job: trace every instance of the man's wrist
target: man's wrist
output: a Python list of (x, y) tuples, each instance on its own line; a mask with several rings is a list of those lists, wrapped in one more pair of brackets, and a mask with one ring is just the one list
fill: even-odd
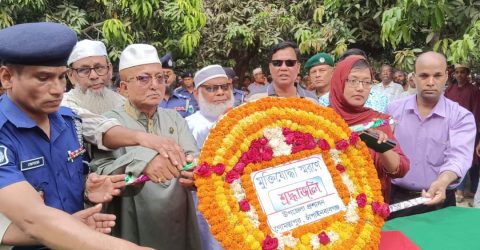
[(91, 201), (88, 196), (88, 192), (86, 189), (84, 192), (84, 203), (89, 206), (95, 206), (97, 203)]

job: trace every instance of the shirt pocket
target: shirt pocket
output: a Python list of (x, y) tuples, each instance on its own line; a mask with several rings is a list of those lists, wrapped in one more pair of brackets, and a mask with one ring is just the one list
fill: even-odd
[(439, 167), (439, 166), (443, 165), (445, 158), (445, 152), (447, 148), (448, 141), (444, 140), (441, 140), (433, 138), (428, 138), (426, 148), (427, 146), (426, 155), (427, 162), (435, 167)]

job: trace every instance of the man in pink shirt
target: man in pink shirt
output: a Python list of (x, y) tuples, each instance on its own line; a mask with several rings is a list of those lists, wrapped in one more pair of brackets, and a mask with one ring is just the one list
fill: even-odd
[(396, 121), (394, 134), (411, 163), (410, 170), (405, 177), (393, 180), (391, 200), (395, 203), (421, 196), (432, 199), (422, 205), (392, 213), (391, 218), (427, 212), (446, 207), (456, 205), (454, 192), (454, 188), (461, 182), (471, 165), (476, 129), (475, 121), (471, 112), (443, 96), (443, 90), (448, 77), (446, 60), (443, 55), (433, 52), (427, 52), (417, 57), (413, 79), (417, 87), (417, 94), (396, 101), (390, 104), (387, 111)]

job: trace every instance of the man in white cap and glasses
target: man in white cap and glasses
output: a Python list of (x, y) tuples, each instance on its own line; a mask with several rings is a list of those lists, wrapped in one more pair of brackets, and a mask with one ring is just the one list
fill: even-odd
[[(195, 86), (194, 95), (200, 108), (192, 115), (186, 118), (189, 127), (195, 139), (198, 146), (202, 148), (209, 132), (221, 115), (225, 113), (234, 106), (234, 100), (233, 87), (224, 70), (220, 65), (210, 65), (196, 72), (194, 78)], [(198, 221), (199, 223), (203, 249), (215, 250), (219, 249), (223, 249), (210, 233), (208, 224), (200, 212), (197, 212)]]
[(77, 43), (69, 57), (67, 62), (70, 69), (67, 74), (70, 81), (74, 85), (74, 89), (65, 94), (62, 103), (67, 106), (76, 105), (86, 109), (97, 114), (101, 114), (111, 110), (114, 108), (123, 104), (125, 100), (121, 95), (108, 88), (111, 83), (112, 72), (113, 68), (109, 61), (106, 48), (103, 42), (90, 40), (83, 40)]
[[(155, 151), (141, 146), (121, 148), (114, 151), (96, 151), (90, 166), (101, 174), (111, 174), (126, 173), (135, 178), (142, 175), (148, 176), (150, 180), (143, 184), (127, 186), (124, 190), (123, 197), (116, 197), (108, 206), (108, 211), (115, 213), (117, 217), (117, 225), (112, 231), (114, 235), (141, 245), (152, 247), (156, 249), (200, 249), (199, 235), (194, 206), (190, 192), (186, 187), (193, 186), (193, 173), (189, 171), (181, 171), (172, 165), (168, 159), (160, 155)], [(124, 49), (120, 57), (119, 69), (121, 78), (120, 87), (128, 93), (128, 99), (124, 105), (105, 114), (108, 118), (114, 118), (128, 128), (172, 138), (180, 145), (187, 154), (194, 155), (199, 151), (184, 119), (174, 110), (158, 108), (165, 90), (165, 76), (156, 50), (153, 46), (145, 44), (133, 44)]]

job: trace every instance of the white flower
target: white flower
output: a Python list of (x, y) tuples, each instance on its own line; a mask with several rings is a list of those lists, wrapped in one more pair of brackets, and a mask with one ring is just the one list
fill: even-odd
[(346, 173), (345, 172), (341, 174), (341, 177), (343, 182), (346, 186), (351, 196), (355, 191), (355, 187), (354, 184)]
[(316, 250), (320, 249), (320, 243), (319, 239), (317, 235), (312, 235), (310, 242), (311, 245), (314, 250)]
[(297, 245), (298, 241), (298, 239), (292, 236), (291, 232), (287, 235), (281, 235), (283, 234), (277, 235), (277, 237), (278, 239), (282, 241), (282, 242), (286, 247), (293, 248)]
[(340, 153), (341, 152), (336, 149), (330, 149), (330, 155), (335, 164), (336, 165), (340, 163), (341, 163)]
[(330, 241), (332, 244), (336, 241), (339, 240), (339, 235), (334, 231), (329, 231), (328, 233), (327, 231), (328, 238), (329, 236)]
[(359, 217), (357, 213), (356, 212), (357, 204), (355, 199), (351, 199), (349, 203), (346, 208), (345, 219), (347, 222), (352, 223), (356, 223), (359, 219)]
[(292, 145), (289, 145), (285, 143), (285, 138), (283, 134), (282, 129), (279, 127), (273, 127), (275, 128), (270, 128), (264, 129), (263, 133), (264, 135), (268, 140), (268, 145), (272, 148), (273, 154), (276, 157), (284, 155), (290, 155), (291, 153)]

